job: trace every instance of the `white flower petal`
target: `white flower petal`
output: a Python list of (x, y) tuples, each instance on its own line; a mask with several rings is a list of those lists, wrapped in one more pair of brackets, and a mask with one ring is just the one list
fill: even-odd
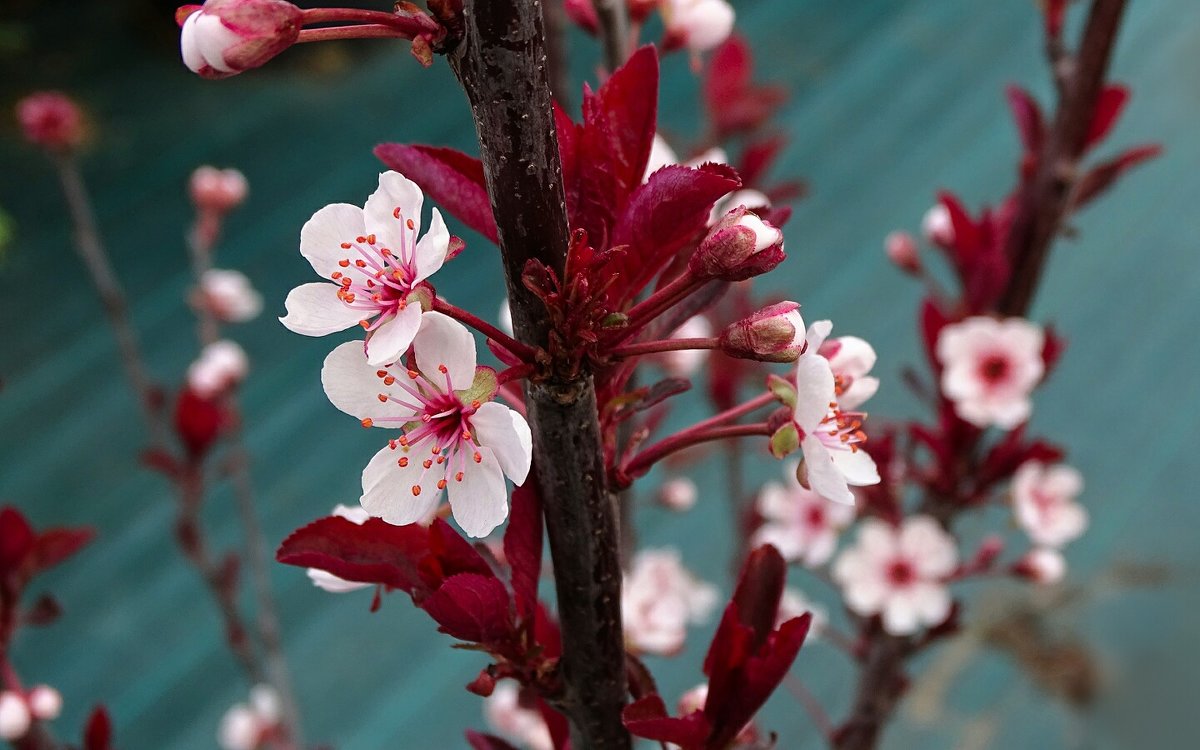
[(194, 72), (200, 73), (207, 64), (201, 52), (197, 38), (195, 23), (201, 12), (197, 11), (189, 15), (185, 20), (181, 29), (180, 44), (182, 58), (186, 66)]
[(892, 592), (882, 612), (882, 622), (885, 630), (890, 634), (900, 636), (913, 634), (920, 628), (918, 609), (909, 592)]
[(881, 481), (876, 466), (870, 455), (864, 450), (831, 450), (830, 453), (833, 463), (842, 474), (847, 484), (854, 486), (868, 486), (877, 484)]
[(308, 568), (307, 574), (314, 586), (331, 593), (346, 593), (369, 587), (373, 584), (348, 581), (326, 571), (314, 568)]
[(450, 234), (438, 209), (434, 208), (432, 212), (432, 218), (428, 231), (416, 245), (416, 274), (411, 284), (415, 284), (429, 277), (442, 267), (449, 249)]
[(795, 375), (796, 395), (796, 403), (793, 413), (793, 418), (797, 425), (806, 433), (812, 433), (828, 413), (835, 394), (834, 378), (828, 362), (813, 351), (810, 344), (810, 350), (797, 360)]
[(278, 320), (291, 331), (307, 336), (321, 336), (348, 329), (358, 324), (365, 318), (373, 316), (374, 312), (352, 308), (336, 296), (340, 287), (333, 283), (315, 282), (301, 285), (291, 290), (285, 301), (286, 315)]
[[(436, 510), (441, 493), (436, 484), (444, 475), (439, 472), (425, 470), (415, 454), (407, 454), (402, 450), (384, 446), (371, 460), (365, 468), (362, 475), (363, 494), (360, 500), (363, 507), (373, 516), (395, 525), (403, 525), (422, 522)], [(399, 459), (407, 455), (410, 459), (405, 466), (399, 466)], [(421, 492), (414, 494), (413, 487), (419, 487)]]
[(497, 458), (489, 448), (481, 446), (476, 449), (482, 459), (477, 463), (469, 456), (466, 462), (462, 480), (458, 481), (455, 476), (448, 479), (450, 503), (455, 520), (468, 536), (479, 538), (485, 537), (506, 519), (508, 512), (508, 495), (503, 473)]
[(421, 324), (422, 310), (420, 304), (408, 304), (370, 334), (365, 345), (368, 362), (373, 365), (383, 365), (398, 361), (410, 347)]
[(816, 354), (832, 330), (832, 322), (829, 320), (819, 320), (812, 323), (809, 327), (806, 335), (806, 339), (808, 343), (809, 350)]
[(420, 328), (414, 340), (413, 347), (419, 370), (441, 387), (445, 387), (438, 367), (444, 366), (455, 390), (462, 390), (470, 387), (474, 379), (476, 364), (476, 345), (473, 337), (466, 327), (442, 313), (430, 312), (423, 314)]
[(225, 52), (231, 47), (239, 43), (241, 39), (238, 34), (224, 25), (220, 18), (216, 15), (199, 11), (191, 15), (198, 16), (193, 27), (196, 42), (200, 54), (209, 65), (220, 72), (232, 72), (233, 68), (225, 62)]
[(808, 435), (801, 442), (809, 484), (814, 492), (832, 501), (849, 504), (854, 504), (854, 495), (849, 489), (845, 478), (828, 451), (816, 436)]
[(491, 449), (504, 473), (517, 485), (523, 484), (528, 474), (531, 463), (532, 449), (530, 429), (524, 418), (511, 409), (496, 402), (483, 403), (470, 420), (475, 436), (480, 444)]
[(921, 621), (928, 626), (934, 626), (942, 623), (950, 613), (952, 601), (948, 590), (945, 585), (929, 582), (920, 582), (912, 585), (910, 595), (910, 601)]
[[(406, 247), (414, 243), (420, 231), (423, 196), (419, 187), (398, 172), (390, 171), (379, 174), (378, 187), (367, 200), (364, 208), (365, 222), (369, 231), (378, 235), (382, 245), (398, 253), (402, 246)], [(412, 230), (407, 225), (408, 221), (412, 221)], [(398, 207), (400, 211), (399, 218), (395, 215)]]
[[(416, 412), (392, 401), (381, 402), (377, 396), (389, 390), (378, 376), (376, 368), (368, 364), (360, 341), (351, 341), (339, 345), (325, 359), (321, 374), (322, 385), (328, 398), (338, 409), (359, 419), (416, 418)], [(376, 424), (380, 426), (400, 427), (402, 422), (394, 421), (389, 424)]]
[(338, 262), (352, 256), (357, 258), (356, 251), (343, 249), (341, 245), (365, 234), (364, 216), (361, 208), (345, 203), (326, 205), (314, 214), (301, 230), (300, 251), (318, 274), (325, 278), (332, 278), (333, 274), (342, 270)]

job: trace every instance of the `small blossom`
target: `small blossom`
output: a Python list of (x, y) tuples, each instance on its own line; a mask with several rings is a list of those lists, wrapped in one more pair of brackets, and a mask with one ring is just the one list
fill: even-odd
[[(316, 568), (307, 568), (307, 575), (315, 586), (331, 593), (345, 593), (369, 587), (373, 584), (348, 581), (324, 570)], [(371, 515), (361, 507), (354, 507), (338, 504), (332, 509), (331, 516), (344, 518), (357, 525), (362, 525)]]
[(918, 274), (921, 270), (921, 263), (917, 244), (915, 240), (909, 233), (902, 231), (895, 231), (888, 234), (884, 241), (884, 246), (887, 256), (892, 263), (905, 272), (911, 274)]
[[(707, 361), (709, 353), (707, 349), (684, 349), (654, 353), (651, 358), (671, 377), (686, 378), (696, 373)], [(697, 315), (688, 319), (670, 335), (674, 339), (699, 338), (710, 338), (713, 334), (711, 323), (702, 315)]]
[(977, 316), (944, 327), (938, 337), (936, 353), (942, 366), (941, 385), (943, 393), (954, 402), (955, 410), (961, 418), (979, 427), (994, 425), (1004, 429), (1012, 429), (1026, 421), (1032, 412), (1031, 393), (1044, 374), (1043, 350), (1044, 336), (1041, 328), (1021, 318), (998, 320), (989, 317)]
[(189, 389), (202, 398), (210, 399), (234, 387), (244, 379), (248, 371), (248, 359), (241, 347), (232, 341), (222, 340), (208, 345), (202, 350), (199, 358), (190, 365), (187, 372), (187, 382)]
[(714, 225), (689, 261), (689, 270), (702, 278), (719, 278), (727, 280), (742, 280), (768, 271), (784, 259), (782, 231), (741, 206), (736, 206)]
[[(494, 386), (482, 390), (475, 385), (477, 372), (475, 342), (467, 328), (439, 312), (424, 314), (412, 345), (416, 368), (409, 370), (399, 365), (371, 366), (357, 342), (342, 343), (325, 360), (321, 378), (326, 394), (337, 408), (360, 419), (363, 425), (401, 429), (403, 434), (378, 452), (364, 470), (362, 505), (371, 515), (397, 525), (419, 522), (435, 511), (443, 491), (447, 490), (454, 518), (469, 536), (484, 537), (507, 517), (508, 507), (505, 475), (518, 485), (524, 482), (530, 467), (532, 454), (530, 429), (522, 416), (493, 400)], [(494, 385), (494, 374), (486, 367), (478, 369)]]
[(818, 353), (828, 361), (834, 376), (836, 397), (839, 407), (844, 410), (856, 409), (872, 397), (878, 390), (880, 383), (878, 378), (869, 375), (877, 359), (876, 352), (868, 342), (856, 336), (843, 336), (835, 338), (827, 338), (832, 325), (827, 321), (819, 321), (809, 333), (809, 346), (817, 349)]
[(1014, 566), (1014, 572), (1027, 578), (1036, 583), (1048, 585), (1060, 582), (1066, 574), (1066, 562), (1064, 557), (1057, 549), (1044, 547), (1036, 547), (1023, 556)]
[(319, 210), (302, 228), (300, 251), (318, 274), (333, 283), (308, 283), (291, 290), (285, 303), (288, 313), (280, 321), (293, 332), (318, 337), (362, 324), (367, 331), (366, 350), (369, 363), (376, 365), (392, 363), (404, 355), (421, 325), (422, 309), (418, 300), (409, 296), (418, 285), (442, 267), (449, 251), (450, 235), (438, 209), (433, 209), (430, 229), (418, 242), (423, 196), (417, 185), (395, 171), (380, 174), (378, 188), (368, 199), (363, 209), (347, 204), (333, 204)]
[(208, 0), (201, 6), (184, 6), (176, 13), (181, 25), (180, 49), (185, 66), (205, 78), (224, 78), (262, 65), (296, 42), (300, 34), (302, 10), (285, 0)]
[(664, 482), (659, 488), (658, 497), (659, 502), (668, 509), (679, 512), (690, 510), (695, 504), (698, 498), (698, 488), (692, 480), (686, 477), (675, 477)]
[(194, 205), (200, 210), (224, 214), (241, 204), (248, 194), (248, 183), (244, 175), (237, 169), (219, 169), (206, 165), (194, 170), (189, 181), (189, 195)]
[(826, 609), (808, 599), (802, 592), (797, 589), (789, 587), (784, 589), (780, 601), (776, 621), (777, 628), (787, 621), (801, 616), (806, 613), (810, 613), (812, 617), (808, 638), (809, 641), (820, 636), (821, 633), (828, 624), (828, 613)]
[(930, 208), (923, 217), (921, 225), (923, 235), (930, 241), (941, 246), (948, 247), (953, 245), (955, 238), (954, 228), (950, 213), (946, 206), (939, 202)]
[(820, 567), (833, 556), (841, 532), (854, 520), (855, 512), (853, 505), (830, 501), (812, 490), (803, 488), (796, 479), (793, 466), (784, 483), (770, 482), (763, 487), (757, 498), (756, 509), (765, 521), (753, 537), (752, 547), (769, 544), (777, 548), (787, 561), (800, 563), (808, 567)]
[(1072, 467), (1062, 464), (1050, 466), (1034, 461), (1027, 461), (1020, 466), (1013, 477), (1012, 490), (1013, 505), (1017, 521), (1036, 545), (1059, 548), (1079, 537), (1089, 524), (1087, 510), (1075, 500), (1083, 488), (1083, 481), (1079, 472)]
[(644, 653), (671, 654), (684, 647), (687, 625), (703, 623), (718, 603), (716, 588), (697, 579), (683, 566), (678, 551), (671, 549), (646, 549), (636, 554), (622, 590), (622, 610), (626, 640), (630, 647)]
[(800, 305), (794, 302), (782, 302), (762, 309), (747, 317), (731, 324), (724, 329), (719, 340), (722, 351), (730, 356), (768, 362), (793, 362), (804, 351), (806, 340), (806, 331), (804, 322), (799, 311)]
[(15, 691), (5, 690), (0, 695), (0, 739), (11, 741), (19, 739), (25, 736), (31, 726), (32, 718), (29, 707), (23, 697)]
[(505, 680), (496, 684), (492, 692), (484, 701), (484, 716), (493, 730), (525, 746), (530, 750), (553, 750), (554, 744), (548, 727), (541, 713), (532, 701), (524, 702), (521, 688), (515, 681)]
[(40, 721), (52, 721), (62, 713), (63, 701), (61, 693), (51, 686), (45, 685), (37, 685), (28, 692), (28, 706), (33, 717)]
[(227, 710), (220, 723), (218, 730), (218, 743), (223, 750), (258, 750), (267, 738), (278, 729), (281, 713), (279, 698), (274, 689), (267, 685), (260, 684), (251, 688), (249, 702), (236, 704)]
[(662, 0), (660, 7), (667, 33), (668, 46), (683, 46), (695, 53), (706, 52), (718, 46), (728, 38), (733, 29), (735, 16), (732, 6), (725, 0)]
[(261, 311), (263, 304), (261, 295), (254, 289), (249, 279), (240, 271), (223, 269), (209, 269), (202, 274), (199, 281), (200, 303), (219, 320), (230, 323), (246, 322), (255, 318)]
[(84, 136), (84, 121), (81, 111), (71, 98), (57, 92), (39, 92), (26, 97), (17, 103), (17, 118), (25, 138), (33, 144), (55, 151), (67, 151), (79, 146)]
[(941, 624), (949, 614), (952, 602), (944, 580), (956, 569), (958, 558), (954, 540), (930, 516), (908, 517), (899, 529), (874, 518), (862, 522), (856, 544), (842, 552), (835, 562), (832, 572), (849, 609), (862, 616), (881, 615), (885, 630), (894, 635), (908, 635), (917, 632), (921, 627)]

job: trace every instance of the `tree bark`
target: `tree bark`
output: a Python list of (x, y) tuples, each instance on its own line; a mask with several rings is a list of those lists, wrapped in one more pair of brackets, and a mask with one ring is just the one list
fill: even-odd
[[(607, 489), (593, 378), (586, 372), (573, 379), (551, 377), (529, 384), (527, 397), (536, 472), (541, 491), (553, 565), (564, 651), (560, 666), (565, 691), (560, 702), (572, 724), (572, 746), (577, 750), (627, 750), (632, 742), (620, 719), (626, 695), (621, 617), (617, 522), (613, 500)], [(538, 260), (563, 275), (569, 234), (556, 132), (554, 126), (540, 3), (523, 0), (464, 0), (461, 35), (446, 56), (467, 94), (477, 127), (486, 182), (498, 230), (516, 337), (533, 346), (546, 346), (549, 322), (541, 302), (522, 286), (521, 275), (528, 260)]]

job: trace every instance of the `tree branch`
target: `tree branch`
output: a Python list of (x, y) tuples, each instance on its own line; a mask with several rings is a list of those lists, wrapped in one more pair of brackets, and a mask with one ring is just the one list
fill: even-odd
[(627, 4), (625, 0), (591, 0), (599, 21), (602, 45), (604, 50), (605, 65), (610, 73), (623, 65), (629, 54), (630, 30)]

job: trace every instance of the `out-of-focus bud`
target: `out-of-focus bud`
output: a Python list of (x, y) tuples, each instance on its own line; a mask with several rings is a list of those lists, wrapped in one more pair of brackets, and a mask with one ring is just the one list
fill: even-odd
[(718, 46), (728, 38), (734, 27), (735, 15), (733, 8), (726, 0), (663, 0), (660, 6), (666, 28), (665, 49), (684, 47), (695, 53), (708, 51)]
[(946, 206), (939, 202), (930, 208), (925, 214), (922, 220), (922, 232), (927, 239), (936, 244), (946, 247), (952, 246), (955, 239), (955, 234), (952, 220), (949, 211)]
[(893, 231), (887, 235), (884, 241), (885, 252), (890, 261), (903, 271), (912, 275), (918, 275), (921, 270), (921, 262), (916, 241), (909, 233), (902, 231)]
[(224, 322), (237, 323), (249, 321), (257, 316), (261, 311), (263, 304), (261, 295), (255, 290), (247, 277), (237, 270), (217, 269), (209, 269), (201, 275), (199, 283), (199, 302), (215, 317)]
[(26, 97), (18, 102), (16, 109), (18, 122), (26, 139), (32, 143), (53, 151), (68, 151), (80, 145), (84, 136), (84, 125), (82, 113), (72, 99), (58, 92), (39, 92)]
[(1031, 550), (1013, 566), (1013, 573), (1040, 584), (1053, 584), (1062, 580), (1066, 571), (1066, 563), (1064, 558), (1058, 550), (1046, 547), (1039, 547)]
[(187, 381), (189, 389), (202, 398), (210, 399), (233, 387), (243, 379), (248, 371), (248, 360), (242, 347), (231, 341), (223, 340), (207, 345), (202, 351), (200, 357), (188, 368)]
[(14, 691), (5, 691), (0, 694), (0, 739), (10, 741), (19, 739), (27, 733), (31, 725), (32, 717), (28, 706), (24, 698)]
[(783, 260), (783, 235), (779, 229), (764, 221), (743, 206), (738, 206), (726, 214), (709, 232), (689, 261), (689, 271), (703, 278), (720, 278), (726, 280), (741, 280), (766, 272)]
[(175, 19), (181, 26), (181, 54), (187, 67), (203, 77), (212, 79), (225, 78), (262, 65), (297, 41), (301, 28), (302, 9), (284, 0), (209, 0), (201, 6), (191, 5), (178, 8)]
[(63, 700), (61, 694), (54, 688), (47, 685), (37, 685), (28, 692), (28, 706), (34, 718), (41, 721), (50, 721), (57, 718), (60, 714), (63, 706)]
[(658, 496), (659, 503), (671, 510), (679, 512), (690, 510), (696, 503), (698, 496), (698, 490), (696, 485), (691, 479), (684, 477), (676, 477), (664, 482), (659, 489)]
[(240, 205), (245, 199), (248, 193), (248, 183), (244, 175), (236, 169), (219, 169), (207, 165), (197, 168), (192, 174), (189, 181), (189, 192), (191, 199), (198, 210), (224, 214)]
[(770, 362), (791, 362), (796, 360), (804, 350), (806, 331), (797, 302), (782, 302), (764, 308), (745, 318), (727, 326), (719, 338), (720, 348), (725, 353), (739, 358)]

